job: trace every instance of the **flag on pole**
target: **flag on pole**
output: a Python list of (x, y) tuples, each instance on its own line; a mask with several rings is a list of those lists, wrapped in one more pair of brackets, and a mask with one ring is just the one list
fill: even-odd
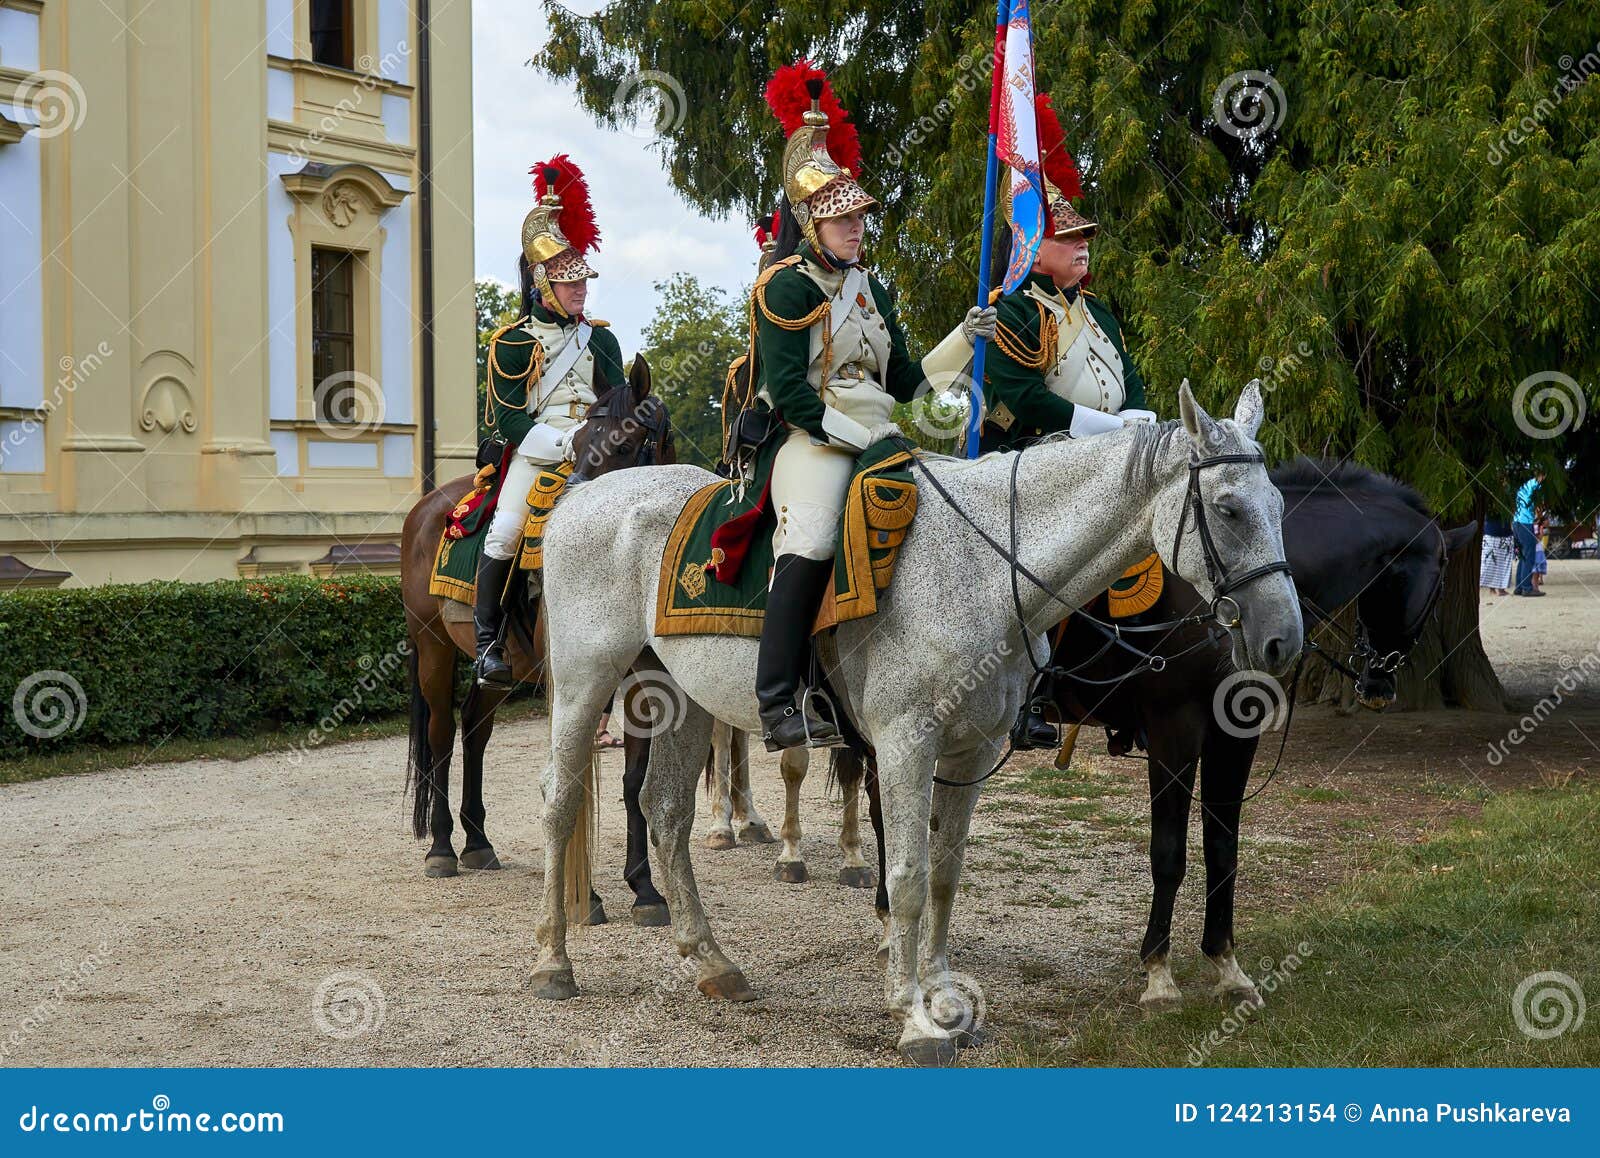
[(997, 149), (998, 160), (1006, 167), (1002, 177), (1009, 189), (1008, 218), (1012, 233), (1012, 246), (1002, 290), (1007, 293), (1014, 291), (1028, 275), (1044, 235), (1046, 206), (1039, 152), (1039, 141), (1035, 113), (1035, 84), (1029, 0), (1011, 0), (1005, 33), (1002, 83), (997, 86), (1000, 97)]

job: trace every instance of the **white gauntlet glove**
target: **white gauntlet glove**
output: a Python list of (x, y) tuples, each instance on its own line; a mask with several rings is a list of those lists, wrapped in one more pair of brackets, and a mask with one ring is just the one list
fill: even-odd
[(1069, 435), (1073, 438), (1083, 438), (1120, 429), (1125, 425), (1122, 416), (1102, 412), (1083, 405), (1075, 405), (1069, 429)]
[(980, 307), (974, 306), (966, 314), (961, 324), (961, 332), (969, 345), (974, 343), (976, 338), (981, 337), (986, 341), (993, 338), (997, 324), (997, 308), (993, 306)]
[(1160, 421), (1154, 411), (1135, 408), (1123, 408), (1118, 415), (1123, 421), (1125, 425), (1129, 425), (1143, 423), (1154, 424)]
[(581, 422), (576, 426), (561, 434), (558, 439), (558, 446), (564, 462), (575, 463), (577, 454), (575, 442), (577, 433), (584, 428), (585, 422)]
[(905, 438), (905, 434), (898, 424), (891, 422), (887, 422), (874, 426), (867, 435), (867, 447), (871, 446), (882, 440), (890, 438)]

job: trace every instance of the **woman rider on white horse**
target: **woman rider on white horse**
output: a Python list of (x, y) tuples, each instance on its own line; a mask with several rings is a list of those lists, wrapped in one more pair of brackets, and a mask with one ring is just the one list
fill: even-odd
[[(753, 292), (761, 399), (784, 422), (783, 443), (772, 468), (770, 490), (777, 526), (773, 537), (775, 562), (760, 643), (756, 688), (767, 749), (834, 745), (840, 738), (835, 726), (795, 702), (806, 667), (811, 626), (831, 574), (840, 517), (857, 457), (875, 442), (899, 431), (890, 417), (894, 403), (911, 401), (925, 381), (923, 366), (911, 359), (887, 289), (859, 264), (867, 210), (877, 203), (853, 178), (860, 168), (857, 135), (820, 70), (803, 61), (780, 70), (768, 85), (766, 99), (788, 135), (783, 157), (781, 223), (776, 258), (758, 278)], [(965, 340), (993, 335), (995, 311), (973, 308), (960, 327)]]

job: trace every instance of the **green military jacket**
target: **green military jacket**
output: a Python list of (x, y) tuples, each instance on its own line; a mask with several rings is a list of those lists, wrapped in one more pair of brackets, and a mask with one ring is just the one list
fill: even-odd
[[(530, 389), (536, 392), (546, 356), (539, 332), (549, 333), (576, 325), (572, 318), (561, 318), (535, 303), (532, 316), (496, 331), (489, 342), (489, 386), (486, 403), (486, 423), (504, 440), (515, 447), (542, 417), (529, 412)], [(618, 340), (604, 321), (588, 319), (592, 329), (587, 354), (593, 356), (586, 385), (590, 394), (599, 395), (626, 382)], [(577, 408), (562, 394), (561, 414), (553, 424), (566, 428), (569, 417), (574, 423), (583, 416), (569, 413)]]
[[(984, 395), (990, 418), (984, 425), (980, 447), (983, 452), (1015, 449), (1041, 436), (1069, 429), (1076, 403), (1051, 389), (1050, 380), (1064, 351), (1057, 351), (1055, 318), (1034, 294), (1054, 297), (1058, 293), (1049, 277), (1032, 273), (1021, 287), (999, 300), (997, 335), (985, 354)], [(1083, 307), (1120, 358), (1122, 401), (1117, 409), (1145, 407), (1145, 384), (1125, 347), (1118, 322), (1099, 298), (1086, 290), (1082, 291)], [(1059, 295), (1070, 306), (1075, 304), (1079, 291), (1076, 286)], [(995, 420), (997, 416), (1009, 419), (1009, 426)]]
[[(815, 377), (813, 330), (830, 324), (829, 296), (813, 277), (801, 269), (799, 261), (772, 266), (757, 281), (754, 293), (755, 342), (758, 358), (758, 377), (773, 408), (786, 423), (805, 429), (818, 439), (824, 439), (822, 424), (825, 406), (817, 385), (810, 380)], [(888, 338), (888, 356), (881, 386), (895, 401), (910, 402), (923, 382), (921, 364), (909, 356), (905, 337), (888, 291), (874, 276), (867, 274), (872, 300), (864, 322), (874, 327), (881, 325)], [(809, 246), (802, 246), (797, 256), (816, 269), (823, 269)], [(837, 372), (838, 364), (827, 368)]]

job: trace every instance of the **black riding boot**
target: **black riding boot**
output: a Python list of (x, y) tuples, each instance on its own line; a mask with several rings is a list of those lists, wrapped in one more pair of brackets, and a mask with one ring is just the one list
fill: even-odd
[(1053, 701), (1053, 688), (1051, 679), (1045, 675), (1040, 675), (1032, 687), (1019, 717), (1011, 729), (1010, 738), (1013, 749), (1019, 751), (1056, 748), (1061, 742), (1058, 726), (1049, 722), (1045, 716), (1045, 710)]
[(838, 743), (840, 735), (833, 724), (813, 714), (804, 714), (795, 701), (809, 659), (809, 637), (817, 610), (833, 570), (833, 560), (813, 560), (793, 554), (777, 558), (761, 636), (756, 681), (761, 723), (768, 752), (803, 746), (821, 747)]
[(477, 575), (473, 618), (477, 647), (477, 681), (484, 686), (509, 689), (513, 683), (511, 667), (504, 658), (502, 636), (506, 613), (502, 599), (515, 558), (496, 559), (484, 554), (480, 559)]

